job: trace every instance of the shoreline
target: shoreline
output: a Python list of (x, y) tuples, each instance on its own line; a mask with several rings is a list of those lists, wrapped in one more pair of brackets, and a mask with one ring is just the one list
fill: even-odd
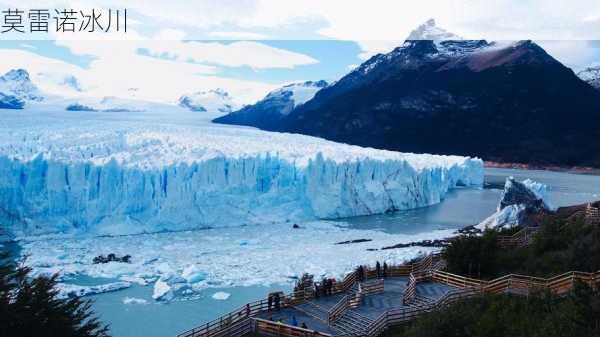
[(510, 169), (533, 170), (537, 170), (557, 172), (576, 174), (591, 175), (600, 175), (600, 168), (589, 167), (571, 166), (547, 165), (542, 165), (519, 163), (508, 163), (489, 161), (484, 161), (484, 168), (499, 168)]

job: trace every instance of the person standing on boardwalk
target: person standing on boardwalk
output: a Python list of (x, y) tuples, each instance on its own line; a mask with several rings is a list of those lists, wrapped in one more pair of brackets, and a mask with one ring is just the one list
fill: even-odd
[(275, 298), (274, 300), (275, 304), (275, 308), (278, 312), (280, 309), (280, 294), (278, 293), (276, 295), (275, 293)]
[(386, 262), (384, 262), (383, 265), (383, 276), (384, 278), (387, 277), (387, 272), (388, 266)]
[(381, 277), (381, 266), (379, 262), (380, 261), (376, 261), (376, 274), (377, 278)]
[(247, 303), (245, 307), (246, 317), (250, 317), (251, 311), (249, 303), (248, 305)]
[(268, 298), (268, 311), (271, 311), (272, 306), (273, 302), (273, 299), (272, 295), (269, 295)]

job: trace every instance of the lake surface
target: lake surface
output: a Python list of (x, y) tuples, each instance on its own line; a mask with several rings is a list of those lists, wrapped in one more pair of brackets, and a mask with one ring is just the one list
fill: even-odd
[[(495, 211), (506, 177), (513, 176), (518, 180), (529, 178), (548, 185), (552, 203), (556, 206), (566, 206), (600, 199), (600, 176), (582, 175), (543, 171), (529, 171), (506, 169), (486, 169), (486, 188), (482, 189), (461, 188), (450, 192), (442, 203), (429, 207), (381, 215), (350, 218), (341, 220), (339, 225), (360, 230), (383, 232), (399, 236), (433, 232), (441, 230), (455, 229), (479, 222)], [(268, 293), (275, 290), (289, 291), (292, 287), (290, 283), (264, 286), (207, 288), (195, 300), (176, 300), (169, 303), (156, 302), (152, 298), (153, 285), (145, 286), (135, 285), (130, 288), (114, 292), (90, 296), (95, 302), (93, 308), (103, 321), (110, 324), (113, 337), (155, 337), (174, 336), (178, 333), (196, 326), (239, 307), (248, 302), (263, 298)], [(226, 292), (230, 296), (225, 300), (219, 300), (212, 297), (216, 292)], [(83, 277), (73, 282), (83, 285), (98, 282)]]

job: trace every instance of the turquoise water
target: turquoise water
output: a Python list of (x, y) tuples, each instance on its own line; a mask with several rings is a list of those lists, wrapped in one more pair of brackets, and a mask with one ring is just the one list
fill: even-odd
[[(582, 175), (542, 171), (529, 171), (502, 169), (487, 169), (486, 174), (486, 189), (472, 189), (464, 188), (451, 191), (442, 203), (429, 207), (381, 215), (344, 219), (352, 228), (378, 230), (394, 234), (415, 234), (443, 229), (451, 229), (477, 223), (495, 211), (506, 176), (513, 176), (519, 180), (530, 178), (548, 185), (553, 205), (564, 206), (600, 199), (600, 176)], [(90, 296), (95, 302), (93, 307), (102, 320), (110, 324), (113, 336), (118, 337), (173, 337), (178, 333), (196, 326), (239, 307), (248, 302), (263, 298), (268, 293), (275, 290), (290, 291), (290, 285), (277, 285), (265, 286), (223, 288), (213, 288), (205, 290), (198, 299), (161, 303), (151, 299), (153, 287), (135, 285), (130, 288), (114, 292)], [(225, 300), (214, 300), (211, 295), (219, 291), (230, 293), (230, 297)], [(73, 281), (81, 285), (99, 283), (99, 279), (81, 278)], [(143, 304), (123, 304), (126, 297), (146, 300)], [(100, 280), (105, 283), (111, 280)], [(19, 249), (13, 246), (13, 250)]]

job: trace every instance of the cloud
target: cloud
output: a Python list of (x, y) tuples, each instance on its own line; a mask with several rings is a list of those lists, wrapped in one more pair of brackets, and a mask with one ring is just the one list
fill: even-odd
[(240, 41), (226, 44), (217, 42), (200, 42), (192, 41), (188, 42), (174, 41), (164, 41), (160, 43), (141, 43), (136, 46), (148, 50), (149, 54), (155, 57), (165, 56), (173, 60), (203, 63), (216, 64), (229, 67), (236, 67), (247, 66), (255, 69), (286, 68), (290, 69), (300, 65), (307, 65), (319, 63), (316, 59), (306, 55), (268, 46), (262, 43), (249, 41)]
[(233, 31), (215, 31), (207, 33), (209, 36), (219, 38), (238, 40), (263, 40), (268, 38), (268, 35), (256, 33), (249, 32)]
[(594, 47), (594, 41), (562, 41), (535, 41), (551, 55), (562, 63), (571, 68), (576, 72), (584, 68), (600, 61), (600, 53), (598, 52), (598, 48)]
[[(47, 93), (63, 96), (78, 96), (82, 95), (98, 97), (110, 96), (130, 98), (131, 89), (135, 89), (135, 98), (159, 102), (174, 102), (184, 93), (209, 89), (222, 88), (229, 92), (238, 104), (245, 104), (256, 101), (277, 86), (258, 82), (224, 78), (202, 72), (205, 68), (196, 68), (202, 66), (186, 63), (168, 61), (139, 56), (119, 56), (114, 59), (108, 59), (102, 55), (97, 55), (98, 59), (94, 60), (88, 67), (84, 68), (59, 60), (42, 56), (25, 50), (7, 49), (0, 49), (0, 57), (3, 61), (0, 65), (0, 73), (4, 73), (12, 69), (21, 68), (28, 70), (34, 83)], [(84, 92), (80, 93), (62, 85), (68, 76), (74, 76), (80, 84)], [(114, 50), (121, 48), (113, 45)], [(113, 41), (112, 43), (127, 43)]]
[(357, 41), (358, 44), (362, 51), (359, 55), (359, 59), (366, 60), (375, 55), (380, 53), (383, 54), (387, 53), (391, 51), (402, 44), (405, 40), (372, 40), (366, 41)]

